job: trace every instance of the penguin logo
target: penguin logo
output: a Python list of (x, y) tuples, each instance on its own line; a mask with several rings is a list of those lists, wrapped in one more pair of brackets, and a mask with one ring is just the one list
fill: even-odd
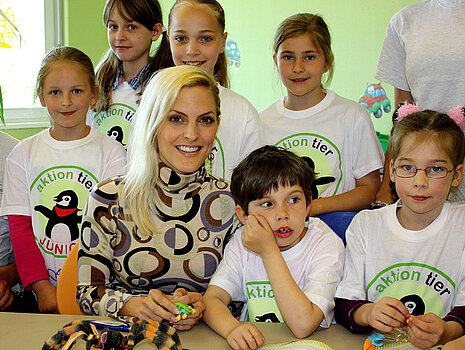
[(424, 302), (421, 298), (420, 296), (413, 294), (411, 295), (407, 295), (400, 299), (400, 300), (407, 308), (408, 309), (410, 314), (415, 316), (422, 315), (424, 314), (425, 310), (425, 306)]
[(273, 313), (267, 313), (260, 316), (256, 316), (255, 318), (255, 322), (265, 322), (274, 323), (278, 323), (280, 322), (276, 315)]
[(45, 235), (53, 241), (66, 243), (67, 242), (76, 240), (79, 236), (79, 230), (78, 225), (81, 221), (82, 215), (78, 215), (78, 211), (81, 210), (77, 208), (78, 202), (78, 197), (73, 190), (64, 190), (53, 199), (57, 203), (51, 210), (42, 205), (36, 205), (34, 208), (35, 211), (39, 212), (49, 219), (45, 229)]
[[(317, 177), (318, 173), (315, 172), (315, 179), (311, 185), (312, 199), (318, 199), (319, 195), (318, 191), (317, 186), (324, 185), (328, 184), (335, 181), (335, 177), (329, 176)], [(301, 157), (303, 158), (309, 167), (313, 170), (315, 170), (315, 163), (310, 157), (306, 156)]]
[(123, 145), (124, 147), (125, 145), (123, 142), (123, 135), (124, 137), (123, 129), (119, 126), (113, 126), (112, 128), (108, 130), (107, 135), (111, 138), (117, 141)]

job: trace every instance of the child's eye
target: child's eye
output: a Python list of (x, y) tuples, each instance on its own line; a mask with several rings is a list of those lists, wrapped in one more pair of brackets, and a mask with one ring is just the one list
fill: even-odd
[(132, 24), (133, 25), (129, 25), (128, 27), (130, 30), (134, 30), (137, 29), (137, 26)]
[(208, 36), (205, 36), (201, 38), (201, 41), (204, 42), (209, 42), (213, 40), (213, 38)]
[(298, 197), (293, 197), (289, 199), (289, 202), (292, 204), (294, 204), (298, 202), (299, 200), (300, 202), (300, 198)]
[(48, 93), (51, 95), (58, 95), (60, 93), (59, 90), (52, 90)]
[(117, 25), (113, 24), (109, 24), (108, 27), (108, 29), (113, 30), (117, 30), (118, 26), (117, 28)]
[(308, 61), (311, 61), (315, 59), (315, 56), (313, 55), (308, 55), (308, 57), (307, 55), (305, 59)]
[(259, 205), (262, 207), (267, 208), (272, 206), (272, 203), (270, 201), (267, 201), (263, 202)]
[(444, 171), (446, 171), (448, 170), (444, 167), (437, 166), (433, 166), (428, 168), (427, 169), (429, 173), (440, 173)]
[(79, 94), (83, 91), (80, 89), (73, 89), (72, 92), (74, 94)]
[(446, 177), (448, 172), (447, 168), (445, 167), (437, 166), (434, 166), (426, 168), (426, 172), (429, 177), (433, 178), (437, 178)]
[(187, 41), (187, 38), (184, 36), (176, 36), (175, 39), (175, 41), (179, 42), (183, 42)]
[(281, 59), (288, 61), (292, 60), (294, 58), (290, 55), (285, 55), (281, 57), (283, 58)]
[(416, 168), (414, 166), (410, 165), (400, 165), (402, 166), (398, 166), (403, 170), (408, 172), (412, 172), (416, 170)]

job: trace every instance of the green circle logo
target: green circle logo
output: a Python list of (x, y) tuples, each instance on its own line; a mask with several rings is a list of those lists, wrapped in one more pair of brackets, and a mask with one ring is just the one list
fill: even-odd
[(431, 289), (426, 285), (409, 281), (404, 281), (402, 282), (398, 282), (385, 289), (383, 293), (382, 292), (376, 301), (377, 302), (383, 297), (392, 297), (402, 301), (412, 315), (422, 315), (431, 312), (442, 318), (445, 316), (445, 312), (443, 304), (438, 294)]

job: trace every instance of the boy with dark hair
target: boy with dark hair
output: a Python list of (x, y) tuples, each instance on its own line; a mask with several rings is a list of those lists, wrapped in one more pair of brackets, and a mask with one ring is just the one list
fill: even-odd
[(236, 233), (226, 248), (224, 257), (212, 279), (204, 297), (206, 308), (204, 319), (209, 326), (225, 338), (234, 349), (247, 348), (255, 349), (264, 344), (263, 334), (252, 324), (240, 322), (233, 317), (227, 307), (231, 300), (247, 302), (239, 321), (272, 322), (285, 322), (296, 337), (302, 338), (308, 336), (319, 326), (328, 327), (332, 320), (335, 290), (342, 276), (344, 249), (342, 241), (329, 227), (317, 218), (312, 218), (306, 223), (311, 203), (311, 184), (315, 177), (313, 171), (302, 158), (289, 151), (272, 146), (264, 146), (254, 151), (235, 168), (232, 176), (231, 191), (237, 202), (236, 212), (244, 227)]

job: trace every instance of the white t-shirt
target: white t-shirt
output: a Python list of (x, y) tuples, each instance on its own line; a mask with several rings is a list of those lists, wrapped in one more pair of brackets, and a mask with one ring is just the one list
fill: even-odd
[(249, 153), (265, 144), (265, 140), (259, 116), (255, 108), (243, 97), (237, 94), (231, 90), (218, 85), (220, 93), (221, 108), (220, 123), (216, 138), (216, 140), (209, 158), (206, 163), (206, 167), (209, 172), (218, 177), (230, 180), (233, 170)]
[(356, 103), (341, 97), (331, 90), (326, 90), (326, 96), (321, 102), (310, 108), (300, 111), (288, 110), (284, 105), (284, 98), (277, 101), (266, 109), (260, 112), (263, 128), (269, 144), (280, 146), (292, 151), (302, 157), (310, 158), (313, 162), (317, 177), (316, 181), (319, 197), (329, 197), (349, 191), (356, 187), (356, 179), (359, 179), (373, 171), (383, 167), (384, 157), (383, 152), (367, 110)]
[(115, 141), (91, 128), (89, 134), (82, 139), (71, 141), (58, 141), (51, 137), (49, 128), (20, 142), (8, 156), (5, 171), (5, 184), (0, 215), (20, 215), (31, 216), (35, 239), (43, 255), (49, 274), (51, 283), (55, 285), (65, 259), (79, 237), (79, 228), (83, 211), (90, 191), (101, 180), (125, 173), (126, 153), (123, 147)]
[[(324, 314), (324, 319), (320, 325), (327, 328), (333, 319), (334, 297), (336, 287), (341, 278), (344, 258), (344, 246), (341, 240), (324, 222), (317, 218), (310, 218), (308, 224), (308, 231), (299, 243), (282, 254), (291, 274), (298, 285), (312, 303), (319, 307)], [(232, 300), (247, 302), (247, 307), (243, 310), (240, 320), (244, 321), (248, 320), (259, 322), (265, 321), (284, 322), (274, 297), (269, 279), (261, 257), (244, 247), (241, 241), (243, 227), (235, 233), (233, 238), (226, 247), (224, 257), (209, 284), (215, 285), (223, 289), (230, 295)]]
[(346, 233), (347, 247), (343, 278), (337, 289), (336, 297), (354, 300), (367, 300), (375, 302), (387, 296), (401, 300), (414, 315), (432, 312), (442, 318), (455, 306), (465, 306), (465, 233), (465, 204), (452, 203), (446, 202), (439, 216), (428, 226), (422, 230), (414, 231), (403, 228), (399, 222), (396, 213), (399, 203), (375, 210), (364, 210), (355, 216)]
[[(0, 267), (4, 266), (14, 261), (14, 257), (10, 240), (8, 222), (6, 217), (0, 217)], [(3, 191), (3, 180), (6, 158), (13, 148), (19, 141), (4, 132), (0, 131), (0, 202), (1, 202)]]
[(123, 82), (116, 87), (112, 92), (112, 101), (108, 110), (96, 113), (90, 109), (87, 115), (87, 125), (99, 130), (102, 133), (114, 139), (122, 144), (126, 148), (127, 148), (131, 126), (135, 118), (135, 113), (138, 107), (137, 101), (141, 97), (137, 96), (141, 89), (134, 90), (127, 82)]
[(405, 7), (393, 16), (389, 23), (381, 51), (375, 77), (400, 89), (410, 91), (415, 102), (421, 109), (431, 109), (446, 112), (453, 107), (465, 104), (465, 0), (425, 0)]

